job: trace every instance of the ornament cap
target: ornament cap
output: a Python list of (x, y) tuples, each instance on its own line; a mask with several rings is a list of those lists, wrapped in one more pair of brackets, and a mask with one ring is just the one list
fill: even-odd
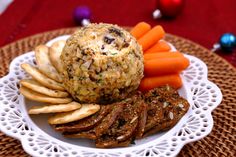
[(162, 16), (161, 11), (158, 9), (156, 9), (153, 13), (153, 18), (156, 19), (163, 17)]
[(213, 52), (214, 52), (220, 49), (220, 47), (221, 47), (219, 43), (216, 43), (212, 46), (214, 47), (210, 50)]
[(82, 27), (83, 26), (86, 26), (90, 24), (91, 23), (89, 19), (83, 19), (81, 22)]

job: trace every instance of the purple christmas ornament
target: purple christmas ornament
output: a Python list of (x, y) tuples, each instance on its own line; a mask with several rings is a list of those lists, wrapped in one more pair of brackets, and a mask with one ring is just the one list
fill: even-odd
[(80, 6), (76, 7), (73, 14), (74, 20), (78, 25), (83, 25), (83, 26), (88, 24), (90, 23), (91, 13), (90, 9), (86, 6)]

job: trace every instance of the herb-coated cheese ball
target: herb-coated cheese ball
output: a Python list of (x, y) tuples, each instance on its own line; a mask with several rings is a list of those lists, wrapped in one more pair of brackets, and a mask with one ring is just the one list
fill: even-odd
[(102, 23), (98, 24), (91, 24), (85, 27), (78, 29), (67, 41), (62, 53), (61, 58), (63, 65), (63, 82), (67, 90), (77, 101), (87, 103), (106, 103), (124, 99), (131, 93), (137, 89), (143, 76), (144, 67), (143, 62), (143, 53), (141, 48), (134, 37), (127, 31), (115, 25)]

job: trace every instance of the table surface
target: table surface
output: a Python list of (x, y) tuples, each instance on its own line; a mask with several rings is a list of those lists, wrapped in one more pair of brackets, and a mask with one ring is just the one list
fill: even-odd
[[(156, 0), (110, 0), (111, 1), (103, 0), (82, 0), (78, 1), (70, 0), (15, 0), (1, 16), (0, 14), (0, 31), (1, 35), (0, 40), (0, 47), (20, 39), (34, 34), (59, 28), (74, 27), (76, 26), (73, 20), (72, 15), (73, 11), (76, 6), (83, 5), (90, 7), (92, 14), (92, 22), (103, 22), (112, 23), (124, 26), (132, 26), (141, 21), (145, 21), (149, 23), (153, 26), (158, 24), (162, 25), (167, 32), (187, 38), (200, 44), (211, 50), (213, 44), (216, 43), (221, 35), (226, 32), (231, 32), (236, 34), (236, 20), (234, 20), (236, 16), (235, 8), (236, 4), (236, 0), (226, 0), (228, 1), (214, 0), (203, 1), (195, 0), (185, 0), (185, 5), (181, 14), (174, 19), (162, 19), (154, 20), (152, 17), (152, 13), (156, 6)], [(236, 67), (236, 49), (231, 53), (216, 52), (226, 59)]]

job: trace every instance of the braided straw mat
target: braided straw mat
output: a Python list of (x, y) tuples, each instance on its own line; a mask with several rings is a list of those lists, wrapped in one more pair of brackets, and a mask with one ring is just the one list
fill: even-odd
[[(221, 104), (213, 111), (214, 125), (212, 132), (206, 137), (199, 141), (185, 145), (181, 151), (178, 156), (221, 156), (230, 157), (236, 156), (236, 87), (236, 69), (225, 60), (203, 47), (183, 38), (168, 34), (166, 36), (166, 40), (172, 43), (179, 51), (193, 55), (199, 58), (204, 61), (207, 65), (209, 70), (209, 79), (215, 83), (221, 88), (223, 95), (223, 100)], [(10, 62), (17, 56), (25, 52), (31, 51), (36, 45), (42, 44), (55, 37), (65, 34), (71, 34), (76, 28), (67, 28), (48, 32), (36, 35), (23, 39), (0, 48), (0, 77), (1, 77), (7, 74)], [(19, 141), (7, 136), (0, 132), (0, 156), (28, 156), (23, 150)]]

